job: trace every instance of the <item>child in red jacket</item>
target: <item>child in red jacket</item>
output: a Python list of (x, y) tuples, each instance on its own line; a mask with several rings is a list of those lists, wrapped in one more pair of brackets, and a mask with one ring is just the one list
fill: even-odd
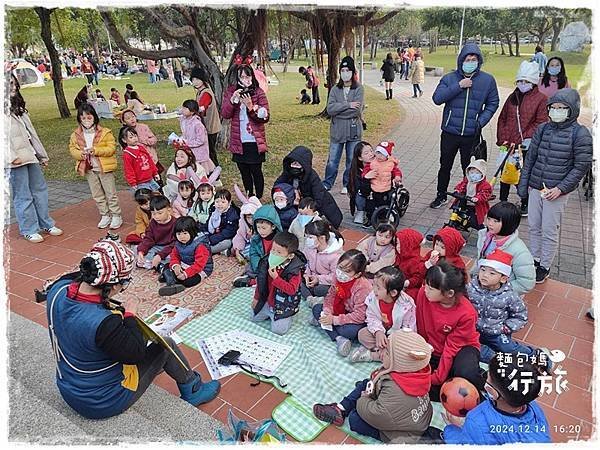
[(465, 272), (445, 262), (442, 262), (427, 270), (424, 286), (419, 290), (416, 300), (417, 331), (433, 348), (431, 363), (432, 372), (431, 377), (432, 386), (429, 394), (431, 401), (439, 401), (439, 392), (442, 384), (451, 377), (461, 377), (466, 379), (482, 392), (485, 382), (479, 367), (480, 348), (479, 333), (475, 330), (478, 317), (476, 310), (465, 296)]
[(422, 243), (424, 238), (422, 234), (412, 228), (407, 228), (396, 232), (396, 259), (394, 265), (402, 271), (406, 279), (404, 285), (406, 293), (414, 299), (423, 283), (426, 271), (425, 265), (420, 253)]
[(121, 129), (119, 136), (119, 141), (123, 149), (124, 176), (134, 192), (138, 189), (143, 188), (147, 188), (153, 190), (159, 190), (161, 186), (157, 183), (160, 179), (157, 168), (151, 156), (145, 147), (139, 143), (138, 135), (134, 128), (126, 126)]
[(459, 253), (467, 242), (465, 240), (459, 231), (451, 227), (444, 227), (437, 232), (433, 238), (433, 249), (428, 252), (424, 257), (425, 263), (425, 268), (428, 269), (432, 266), (436, 265), (439, 261), (446, 261), (459, 269), (466, 270), (465, 264)]
[[(466, 170), (466, 176), (455, 186), (455, 192), (469, 196), (476, 206), (468, 205), (467, 207), (470, 215), (469, 226), (478, 230), (484, 227), (483, 223), (487, 213), (490, 208), (489, 204), (489, 200), (492, 194), (492, 187), (486, 179), (486, 160), (476, 160), (473, 156), (469, 165)], [(452, 205), (456, 204), (459, 200), (455, 200)]]

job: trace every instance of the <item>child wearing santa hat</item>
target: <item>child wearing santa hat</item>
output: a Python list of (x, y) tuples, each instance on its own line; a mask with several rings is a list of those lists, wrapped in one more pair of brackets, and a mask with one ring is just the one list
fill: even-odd
[[(484, 227), (483, 223), (486, 215), (490, 208), (489, 204), (489, 200), (492, 194), (492, 187), (486, 179), (486, 161), (482, 159), (477, 161), (473, 156), (469, 165), (466, 170), (466, 176), (456, 186), (454, 190), (456, 192), (470, 197), (475, 206), (469, 205), (470, 217), (469, 226), (478, 230)], [(455, 200), (452, 205), (459, 201)]]
[(395, 144), (390, 141), (385, 141), (378, 144), (374, 149), (375, 157), (371, 162), (365, 163), (362, 176), (370, 181), (371, 189), (371, 196), (367, 201), (366, 210), (367, 214), (367, 218), (371, 218), (372, 214), (376, 208), (385, 204), (388, 202), (390, 193), (394, 184), (398, 184), (402, 182), (402, 173), (398, 166), (398, 161), (392, 155)]
[(534, 354), (535, 350), (514, 340), (511, 335), (526, 326), (528, 318), (527, 308), (522, 298), (515, 292), (508, 281), (511, 274), (512, 255), (497, 248), (485, 258), (480, 260), (478, 273), (467, 286), (468, 297), (479, 315), (476, 328), (480, 335), (480, 360), (485, 363), (489, 362), (496, 352), (509, 353), (518, 352), (530, 356)]

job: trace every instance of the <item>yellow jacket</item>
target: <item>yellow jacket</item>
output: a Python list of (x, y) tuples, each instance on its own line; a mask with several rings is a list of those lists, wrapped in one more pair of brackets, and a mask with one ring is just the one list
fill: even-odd
[(150, 222), (150, 216), (138, 205), (136, 209), (134, 224), (135, 222), (135, 229), (134, 233), (141, 237), (142, 234), (145, 234)]
[[(117, 169), (116, 144), (112, 131), (108, 128), (97, 125), (96, 132), (93, 143), (93, 154), (98, 160), (103, 173), (113, 172)], [(69, 150), (72, 156), (76, 160), (75, 169), (77, 170), (80, 162), (84, 160), (83, 151), (85, 147), (85, 139), (80, 125), (71, 135), (69, 145)]]

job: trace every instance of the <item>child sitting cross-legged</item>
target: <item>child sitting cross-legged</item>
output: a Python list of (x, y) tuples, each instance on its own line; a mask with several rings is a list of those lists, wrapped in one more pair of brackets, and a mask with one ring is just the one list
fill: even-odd
[(428, 394), (431, 382), (430, 377), (431, 370), (429, 364), (431, 356), (431, 347), (419, 334), (410, 330), (397, 330), (390, 334), (388, 343), (381, 353), (382, 367), (371, 374), (371, 378), (356, 382), (356, 388), (339, 403), (325, 404), (314, 404), (313, 413), (318, 419), (341, 427), (347, 417), (352, 431), (389, 443), (398, 444), (416, 444), (428, 428), (432, 418), (433, 411)]
[(285, 335), (292, 325), (294, 315), (299, 311), (301, 274), (306, 262), (304, 255), (298, 251), (298, 240), (293, 234), (284, 231), (276, 234), (273, 240), (269, 254), (261, 258), (258, 266), (252, 311), (251, 320), (256, 322), (270, 320), (272, 332), (279, 335)]
[(367, 306), (366, 315), (367, 326), (359, 331), (358, 340), (362, 345), (352, 353), (350, 358), (351, 362), (381, 361), (382, 350), (388, 346), (390, 333), (402, 329), (410, 329), (416, 332), (416, 317), (414, 300), (403, 291), (405, 278), (401, 271), (394, 266), (381, 268), (375, 275), (372, 291), (365, 300)]
[(137, 248), (138, 255), (137, 260), (137, 266), (147, 268), (157, 268), (160, 263), (170, 255), (174, 242), (174, 228), (176, 219), (172, 215), (170, 201), (164, 195), (158, 195), (150, 198), (150, 208), (151, 220), (142, 241)]
[(489, 362), (496, 352), (509, 353), (518, 352), (531, 356), (534, 352), (533, 348), (519, 343), (510, 336), (525, 326), (528, 318), (527, 308), (523, 300), (513, 289), (509, 281), (511, 270), (512, 256), (498, 248), (484, 259), (479, 260), (479, 269), (476, 275), (467, 286), (468, 297), (478, 313), (477, 329), (480, 334), (481, 351), (480, 360), (485, 363)]
[[(487, 380), (485, 384), (486, 400), (467, 413), (466, 418), (458, 418), (451, 415), (447, 416), (448, 425), (444, 428), (443, 437), (446, 444), (497, 445), (515, 443), (551, 443), (550, 426), (542, 409), (535, 399), (540, 395), (542, 384), (539, 377), (543, 374), (543, 362), (518, 353), (497, 353), (490, 362)], [(496, 432), (496, 430), (510, 430), (507, 432)]]
[(381, 223), (377, 228), (374, 235), (362, 240), (357, 247), (367, 258), (367, 267), (365, 275), (368, 278), (372, 278), (381, 268), (394, 265), (396, 254), (395, 252), (396, 230), (393, 225), (386, 223)]
[(310, 223), (314, 221), (321, 220), (321, 218), (317, 210), (316, 201), (310, 197), (303, 197), (298, 204), (298, 214), (289, 227), (289, 232), (293, 233), (299, 239), (299, 250), (304, 252), (305, 248), (305, 242), (306, 238), (305, 233), (305, 227)]
[(367, 261), (363, 253), (356, 249), (351, 249), (342, 254), (338, 261), (335, 270), (335, 280), (324, 299), (323, 304), (316, 304), (312, 309), (313, 317), (310, 323), (315, 326), (320, 326), (336, 344), (338, 353), (342, 356), (348, 356), (351, 350), (352, 341), (357, 341), (360, 329), (365, 327), (366, 313), (366, 307), (365, 300), (372, 288), (370, 282), (364, 276)]
[(167, 284), (159, 289), (159, 295), (164, 296), (173, 295), (182, 292), (185, 288), (196, 286), (213, 272), (213, 262), (209, 243), (205, 234), (198, 232), (195, 220), (187, 216), (177, 218), (174, 228), (175, 243), (170, 255), (170, 262), (161, 271), (162, 278)]
[[(137, 204), (134, 221), (135, 225), (135, 230), (127, 235), (125, 241), (128, 244), (138, 245), (142, 241), (150, 222), (150, 200), (154, 192), (146, 188), (136, 189), (134, 195), (134, 199)], [(159, 193), (154, 193), (154, 195), (159, 195)]]
[(232, 240), (237, 232), (239, 221), (239, 210), (236, 205), (232, 203), (232, 197), (230, 192), (226, 189), (219, 189), (215, 194), (215, 199), (214, 203), (215, 209), (210, 216), (208, 223), (208, 228), (209, 238), (212, 254), (220, 253), (229, 255), (232, 244)]

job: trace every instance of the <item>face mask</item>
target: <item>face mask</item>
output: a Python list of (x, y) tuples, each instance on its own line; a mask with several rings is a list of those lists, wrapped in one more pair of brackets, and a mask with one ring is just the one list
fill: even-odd
[(294, 167), (290, 167), (289, 172), (293, 177), (298, 177), (302, 175), (303, 173), (303, 169)]
[(274, 202), (276, 208), (278, 209), (282, 209), (286, 207), (287, 205), (287, 201), (285, 200), (278, 200)]
[(462, 71), (467, 74), (473, 73), (477, 68), (478, 64), (478, 62), (476, 61), (464, 61), (462, 65)]
[(312, 217), (304, 214), (299, 214), (298, 216), (298, 220), (301, 226), (304, 227), (311, 221)]
[(311, 249), (316, 247), (316, 242), (314, 238), (312, 237), (307, 237), (305, 241), (305, 247)]
[(517, 87), (521, 93), (525, 93), (530, 91), (531, 89), (532, 91), (533, 86), (531, 83), (523, 82), (517, 82)]
[(563, 122), (568, 118), (569, 114), (569, 110), (567, 109), (556, 109), (550, 108), (548, 115), (552, 122), (559, 123)]
[(351, 280), (351, 276), (350, 276), (337, 267), (336, 270), (336, 277), (339, 282), (343, 283), (347, 282)]
[(346, 72), (342, 72), (341, 71), (340, 76), (342, 80), (342, 81), (347, 82), (351, 80), (352, 76), (352, 72), (350, 71)]
[(476, 172), (472, 172), (467, 175), (470, 181), (475, 183), (481, 181), (483, 178), (483, 174)]
[(285, 262), (287, 258), (273, 253), (272, 251), (269, 255), (268, 260), (269, 268), (275, 268), (280, 266)]
[(89, 129), (93, 127), (94, 123), (94, 121), (92, 120), (83, 120), (82, 119), (81, 124), (84, 128)]
[(555, 66), (553, 67), (548, 67), (548, 71), (549, 75), (553, 76), (557, 76), (560, 72), (561, 70), (561, 66)]

